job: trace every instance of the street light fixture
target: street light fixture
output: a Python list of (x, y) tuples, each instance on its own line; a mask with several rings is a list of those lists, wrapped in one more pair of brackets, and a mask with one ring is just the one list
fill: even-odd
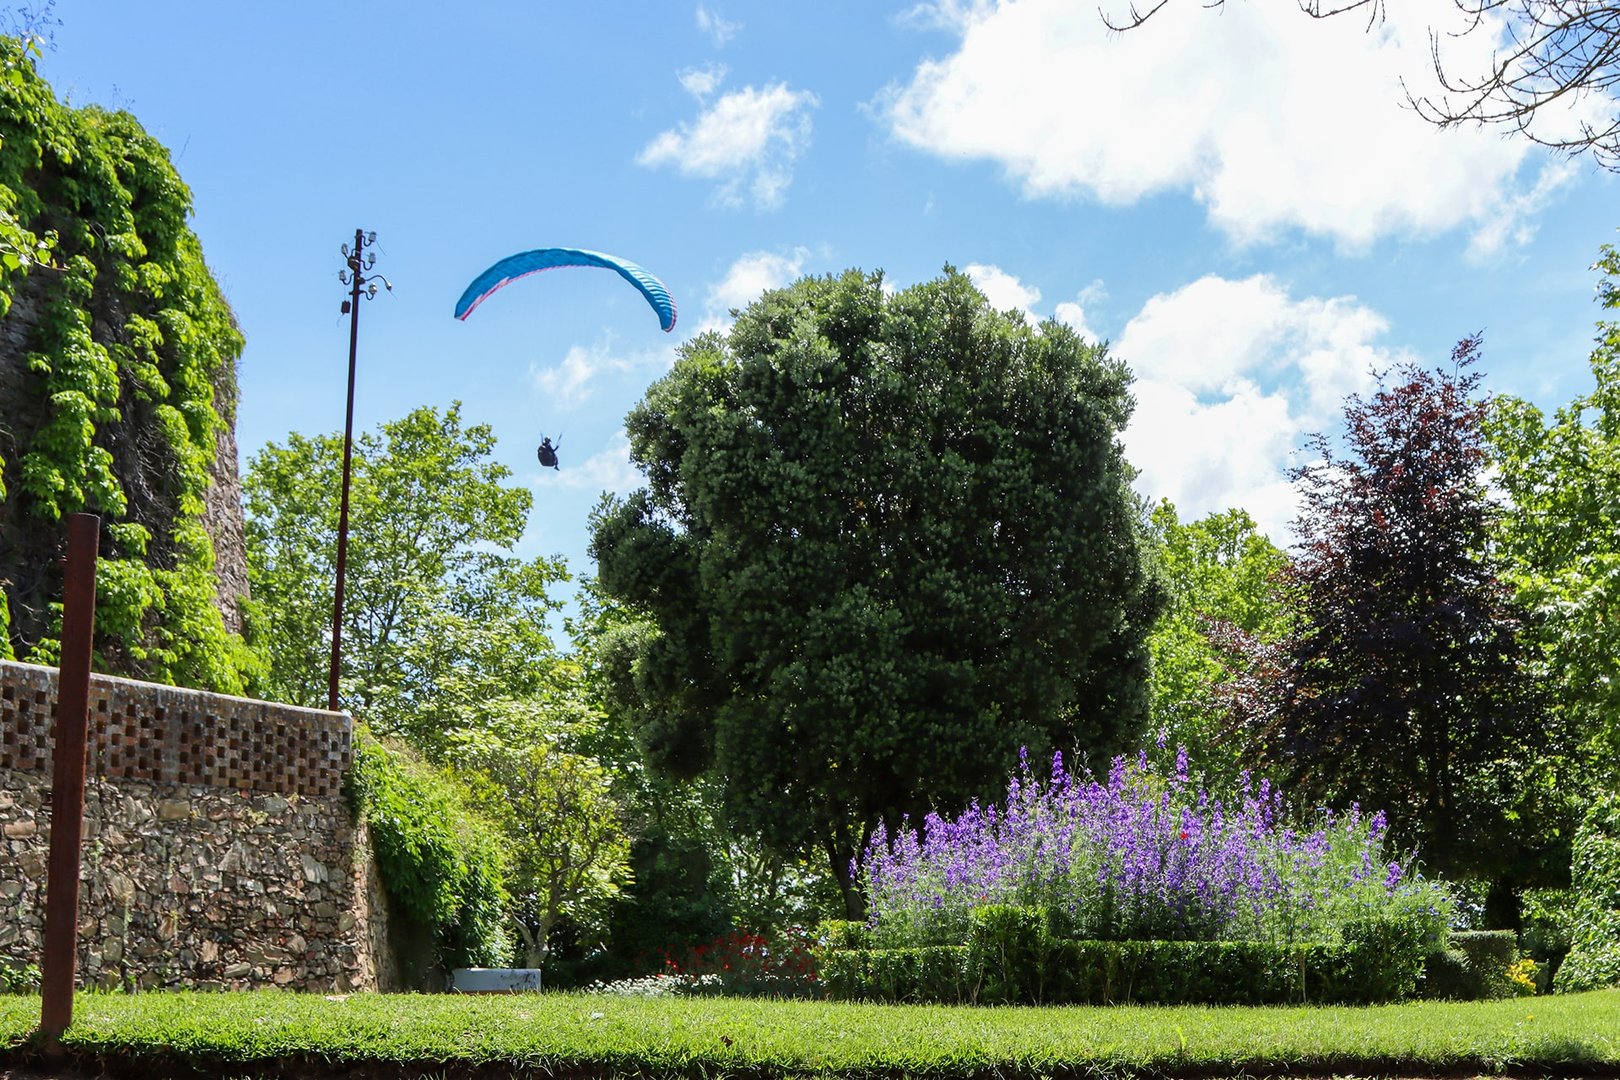
[(378, 282), (391, 292), (393, 286), (385, 276), (371, 273), (376, 263), (376, 254), (365, 251), (376, 242), (376, 233), (356, 229), (353, 250), (345, 243), (340, 248), (348, 269), (338, 271), (339, 281), (350, 286), (350, 297), (342, 302), (341, 311), (351, 317), (341, 494), (329, 681), (328, 709), (335, 712), (339, 709), (339, 683), (351, 472), (353, 423), (359, 302), (363, 294), (368, 300), (376, 296)]

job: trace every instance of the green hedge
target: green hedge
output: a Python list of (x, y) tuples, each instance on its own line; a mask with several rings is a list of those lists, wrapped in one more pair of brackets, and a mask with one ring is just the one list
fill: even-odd
[(1350, 925), (1343, 942), (1284, 945), (1236, 941), (1082, 941), (1051, 937), (1042, 911), (994, 905), (975, 910), (968, 945), (898, 949), (838, 948), (836, 943), (861, 937), (845, 929), (823, 935), (836, 944), (821, 957), (821, 978), (831, 998), (885, 1001), (996, 1004), (1204, 1004), (1363, 1003), (1390, 1001), (1414, 994), (1430, 947), (1423, 930), (1408, 920), (1376, 919)]

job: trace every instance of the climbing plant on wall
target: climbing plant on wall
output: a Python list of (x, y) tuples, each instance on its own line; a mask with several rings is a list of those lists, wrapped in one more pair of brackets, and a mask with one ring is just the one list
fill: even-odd
[(62, 515), (85, 510), (103, 516), (96, 637), (97, 669), (229, 692), (249, 689), (260, 666), (240, 637), (228, 629), (217, 596), (214, 543), (205, 525), (206, 502), (220, 433), (235, 394), (234, 365), (244, 341), (189, 228), (190, 195), (166, 152), (128, 113), (64, 106), (37, 73), (26, 47), (12, 38), (0, 38), (0, 314), (0, 570), (0, 654), (51, 664), (58, 653), (60, 576), (55, 557)]

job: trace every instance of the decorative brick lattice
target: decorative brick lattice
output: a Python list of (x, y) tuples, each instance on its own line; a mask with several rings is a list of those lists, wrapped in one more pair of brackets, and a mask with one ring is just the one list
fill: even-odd
[[(92, 776), (318, 797), (337, 797), (352, 756), (351, 721), (346, 715), (96, 675), (91, 680), (89, 770)], [(57, 674), (55, 669), (0, 660), (0, 768), (44, 772), (51, 769)]]

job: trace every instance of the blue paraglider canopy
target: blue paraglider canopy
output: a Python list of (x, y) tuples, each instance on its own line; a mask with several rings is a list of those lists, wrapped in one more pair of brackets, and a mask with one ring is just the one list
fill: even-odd
[(513, 255), (498, 261), (473, 280), (456, 304), (455, 317), (464, 321), (477, 306), (499, 289), (519, 278), (545, 270), (568, 267), (599, 267), (613, 270), (639, 290), (657, 314), (663, 331), (671, 332), (676, 322), (676, 304), (663, 283), (638, 265), (613, 256), (582, 249), (554, 247), (538, 249)]

